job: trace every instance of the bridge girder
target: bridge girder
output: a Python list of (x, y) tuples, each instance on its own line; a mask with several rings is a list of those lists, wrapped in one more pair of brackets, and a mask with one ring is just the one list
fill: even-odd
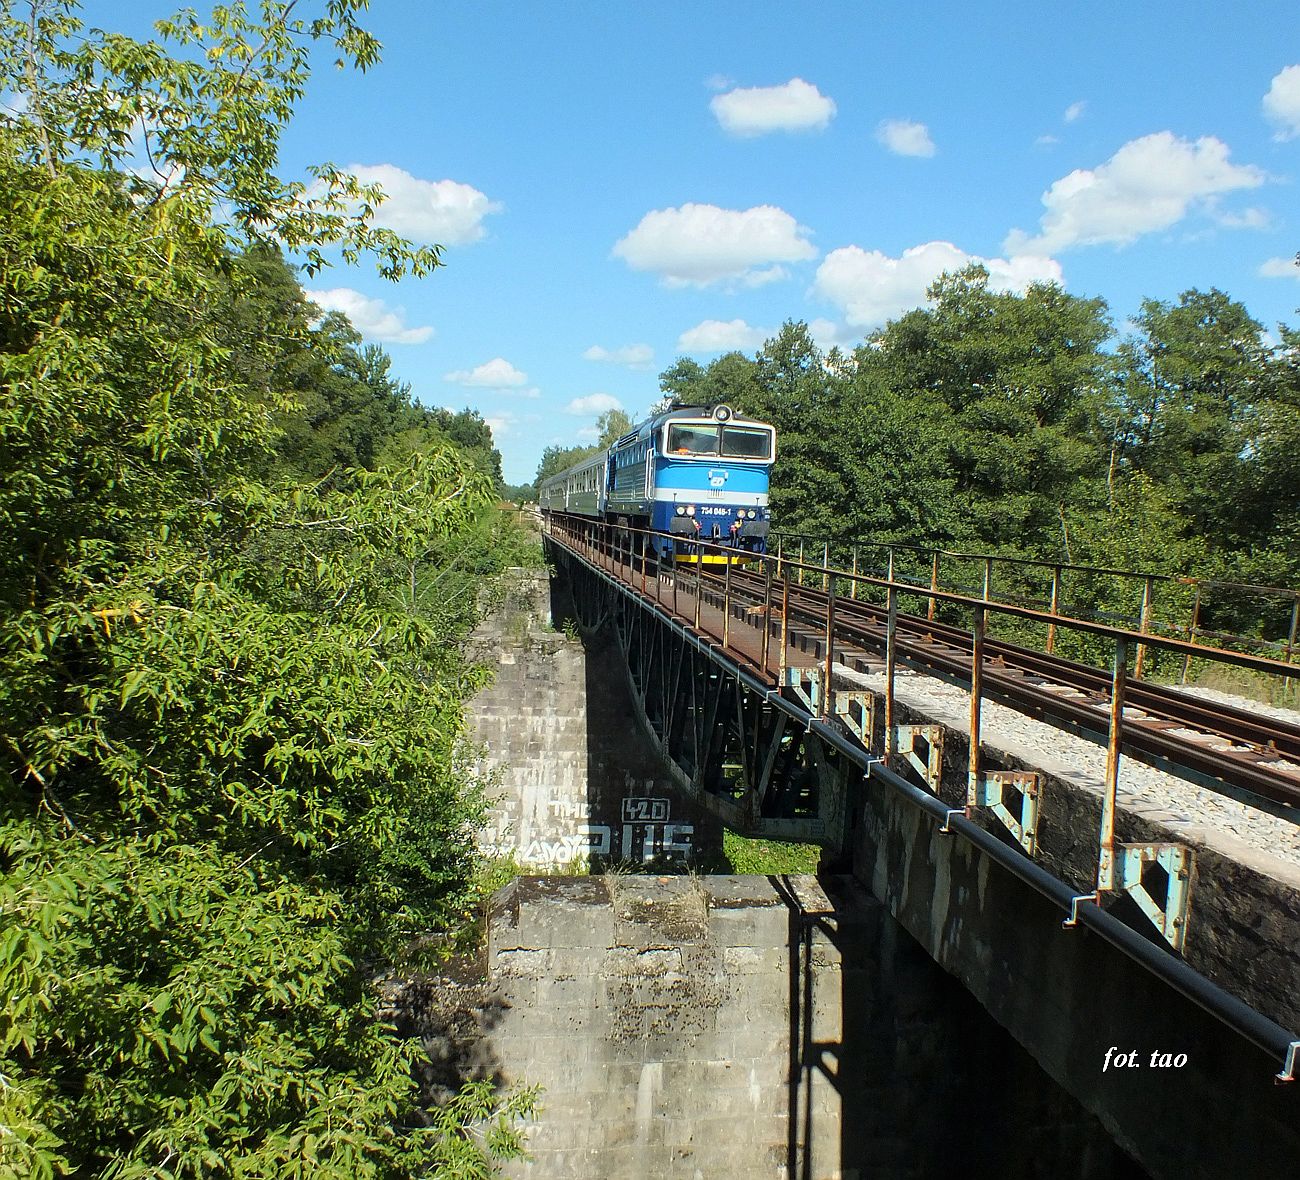
[(849, 770), (840, 754), (774, 704), (777, 687), (762, 692), (741, 675), (726, 653), (586, 562), (575, 558), (563, 546), (551, 546), (548, 559), (570, 586), (576, 620), (586, 633), (603, 630), (618, 644), (641, 728), (659, 749), (679, 787), (743, 835), (817, 842), (840, 851), (845, 837), (843, 818)]

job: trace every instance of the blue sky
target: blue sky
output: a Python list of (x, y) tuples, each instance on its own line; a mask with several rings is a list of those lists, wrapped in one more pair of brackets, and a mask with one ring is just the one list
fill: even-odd
[[(818, 340), (849, 345), (923, 299), (925, 287), (942, 270), (979, 258), (1005, 288), (1051, 278), (1076, 295), (1105, 298), (1118, 332), (1146, 297), (1172, 301), (1186, 288), (1222, 288), (1267, 326), (1300, 323), (1300, 270), (1289, 264), (1300, 243), (1300, 13), (1295, 4), (1257, 0), (1239, 8), (1191, 0), (820, 3), (667, 3), (374, 0), (367, 24), (384, 42), (384, 61), (368, 74), (321, 69), (283, 145), (286, 176), (322, 160), (355, 167), (390, 193), (379, 217), (417, 240), (446, 243), (446, 266), (425, 279), (386, 284), (367, 266), (336, 266), (306, 283), (321, 305), (345, 309), (425, 404), (477, 408), (492, 424), (509, 482), (530, 480), (544, 446), (589, 441), (599, 410), (618, 405), (636, 417), (658, 396), (657, 374), (684, 353), (705, 362), (732, 346), (750, 352), (787, 318), (808, 320)], [(170, 4), (88, 4), (91, 22), (138, 34)]]

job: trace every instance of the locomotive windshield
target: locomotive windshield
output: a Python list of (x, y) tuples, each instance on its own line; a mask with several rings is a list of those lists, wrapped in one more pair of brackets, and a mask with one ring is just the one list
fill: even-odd
[(751, 428), (735, 425), (717, 426), (710, 424), (673, 424), (668, 425), (666, 448), (667, 454), (681, 456), (719, 456), (755, 460), (770, 460), (772, 456), (772, 432), (768, 429)]
[(723, 426), (721, 430), (723, 456), (753, 459), (771, 459), (771, 432), (767, 430), (750, 429), (737, 426)]
[(710, 456), (718, 454), (718, 441), (719, 427), (712, 425), (683, 425), (673, 424), (668, 427), (667, 444), (667, 453), (675, 455), (689, 455)]

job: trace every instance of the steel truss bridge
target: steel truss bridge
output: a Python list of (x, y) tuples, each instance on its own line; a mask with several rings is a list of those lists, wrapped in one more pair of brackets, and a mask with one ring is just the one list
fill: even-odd
[[(864, 804), (867, 788), (880, 789), (936, 837), (968, 844), (1057, 911), (1060, 927), (1090, 931), (1271, 1060), (1279, 1083), (1300, 1077), (1300, 1037), (1207, 979), (1182, 958), (1195, 876), (1195, 849), (1177, 843), (1126, 843), (1116, 838), (1116, 790), (1121, 756), (1137, 758), (1288, 819), (1300, 821), (1300, 728), (1155, 687), (1134, 676), (1151, 648), (1287, 677), (1290, 663), (996, 600), (987, 579), (978, 597), (894, 578), (893, 561), (883, 577), (773, 554), (743, 566), (705, 561), (705, 550), (673, 567), (657, 567), (637, 530), (549, 513), (542, 524), (548, 560), (569, 588), (577, 620), (586, 631), (604, 627), (617, 639), (642, 724), (659, 747), (681, 787), (743, 835), (818, 841), (833, 857), (852, 858), (868, 829), (883, 862), (880, 823)], [(1107, 759), (1091, 892), (1077, 888), (1037, 860), (1044, 798), (1039, 772), (991, 765), (980, 740), (982, 703), (991, 698), (1106, 745)], [(970, 694), (969, 726), (962, 735), (915, 715), (896, 698), (895, 675), (901, 665), (958, 683)], [(1049, 646), (1069, 630), (1111, 647), (1110, 674), (988, 635), (992, 618), (1045, 629)], [(1145, 932), (1109, 911), (1122, 896), (1146, 918)], [(969, 618), (968, 627), (945, 621), (945, 616)]]

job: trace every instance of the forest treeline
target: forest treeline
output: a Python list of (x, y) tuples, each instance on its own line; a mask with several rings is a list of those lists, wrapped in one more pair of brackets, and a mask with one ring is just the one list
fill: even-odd
[[(355, 20), (363, 2), (218, 8), (207, 25), (185, 15), (149, 43), (81, 29), (70, 2), (0, 3), (0, 89), (25, 98), (0, 117), (0, 1078), (0, 1176), (479, 1177), (518, 1147), (514, 1119), (532, 1100), (479, 1083), (431, 1089), (419, 1041), (382, 1025), (375, 981), (450, 943), (476, 907), (474, 837), (485, 803), (464, 738), (463, 705), (484, 679), (461, 644), (516, 541), (495, 509), (500, 460), (478, 415), (424, 410), (340, 315), (317, 316), (285, 255), (314, 269), (328, 250), (376, 256), (387, 274), (428, 273), (440, 260), (351, 212), (376, 195), (323, 168), (317, 195), (274, 175), (277, 135), (306, 79), (307, 47), (320, 40), (359, 66), (377, 49)], [(153, 168), (142, 171), (129, 155), (142, 127)]]
[[(934, 283), (927, 304), (892, 321), (851, 350), (819, 350), (803, 322), (789, 322), (752, 357), (733, 351), (705, 365), (682, 357), (659, 377), (663, 396), (686, 405), (727, 404), (777, 426), (778, 446), (770, 493), (775, 528), (829, 540), (844, 563), (853, 542), (863, 542), (863, 566), (884, 567), (883, 545), (912, 545), (1285, 588), (1300, 587), (1300, 332), (1282, 325), (1274, 342), (1243, 305), (1218, 290), (1184, 292), (1173, 302), (1147, 300), (1119, 338), (1105, 301), (1071, 295), (1055, 284), (1032, 285), (1022, 294), (991, 289), (987, 270), (976, 265)], [(1293, 600), (1223, 593), (1205, 599), (1201, 623), (1277, 640), (1286, 634)], [(1135, 619), (1143, 591), (1141, 579), (1074, 578), (1071, 608)], [(553, 446), (543, 454), (536, 483), (599, 449)], [(1189, 625), (1192, 591), (1162, 585), (1158, 612)], [(617, 410), (601, 419), (603, 446), (631, 425)], [(1015, 576), (1022, 590), (1045, 592), (1049, 573), (1026, 570)], [(916, 555), (917, 574), (929, 578), (929, 555)]]
[[(844, 551), (850, 541), (911, 544), (1277, 587), (1300, 587), (1300, 333), (1282, 326), (1274, 343), (1242, 305), (1218, 290), (1184, 292), (1174, 302), (1146, 301), (1118, 341), (1106, 303), (1069, 294), (1056, 285), (1032, 285), (1024, 294), (991, 290), (987, 271), (977, 266), (939, 279), (927, 304), (887, 324), (851, 351), (819, 351), (803, 323), (789, 322), (753, 356), (729, 353), (704, 366), (683, 357), (660, 377), (664, 393), (691, 405), (723, 401), (777, 426), (779, 446), (770, 495), (777, 528), (834, 539)], [(1203, 623), (1274, 638), (1286, 635), (1291, 602), (1225, 594), (1205, 599)], [(1079, 605), (1135, 616), (1143, 584), (1092, 579)], [(1160, 587), (1166, 617), (1190, 620), (1191, 590)]]
[[(1186, 573), (1259, 585), (1300, 586), (1300, 333), (1283, 325), (1274, 344), (1244, 306), (1217, 290), (1184, 292), (1174, 303), (1147, 300), (1118, 344), (1105, 301), (1072, 296), (1056, 285), (1033, 285), (1023, 294), (990, 289), (987, 270), (976, 265), (935, 282), (928, 304), (892, 321), (851, 350), (819, 350), (804, 323), (790, 321), (752, 357), (732, 351), (705, 365), (682, 357), (659, 377), (663, 395), (688, 406), (724, 403), (777, 425), (779, 442), (770, 498), (778, 527), (793, 532), (877, 542), (963, 548), (1070, 563)], [(617, 411), (603, 416), (601, 445), (546, 449), (535, 483), (592, 453), (629, 428), (628, 416)]]

